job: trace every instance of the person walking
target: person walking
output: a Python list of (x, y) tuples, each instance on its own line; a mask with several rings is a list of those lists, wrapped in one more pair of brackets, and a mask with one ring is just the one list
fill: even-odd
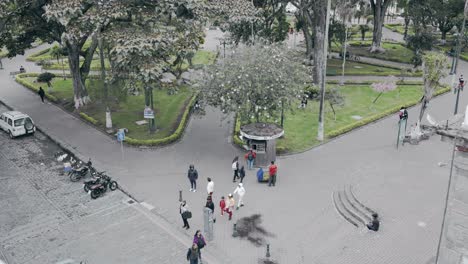
[(43, 103), (44, 103), (45, 92), (42, 87), (40, 87), (38, 93)]
[(246, 159), (248, 167), (249, 170), (253, 169), (253, 166), (256, 158), (256, 154), (254, 150), (251, 148), (246, 154), (244, 157)]
[(183, 228), (189, 229), (190, 227), (188, 221), (189, 218), (191, 218), (191, 213), (188, 209), (188, 207), (185, 200), (180, 204), (180, 213), (184, 224)]
[(207, 188), (207, 192), (209, 196), (213, 196), (212, 195), (214, 191), (214, 183), (210, 177), (208, 177), (207, 180), (208, 181)]
[(267, 186), (271, 187), (272, 185), (275, 186), (277, 174), (277, 165), (275, 165), (274, 161), (271, 161), (271, 165), (269, 167), (269, 185)]
[(197, 261), (201, 258), (201, 254), (199, 248), (198, 250), (198, 246), (195, 242), (194, 244), (193, 242), (192, 247), (189, 248), (187, 254), (187, 260), (188, 260), (190, 264), (196, 264), (200, 263)]
[(216, 218), (214, 212), (215, 206), (212, 200), (212, 196), (210, 194), (207, 198), (207, 201), (205, 207), (211, 209), (211, 214), (213, 222), (214, 223), (216, 223)]
[(206, 242), (200, 230), (197, 230), (194, 236), (193, 243), (198, 245), (200, 263), (202, 262), (201, 253), (201, 249), (205, 247), (206, 246)]
[(235, 206), (235, 201), (232, 194), (229, 194), (228, 196), (228, 200), (226, 208), (226, 211), (229, 215), (229, 220), (233, 219), (232, 218), (233, 211)]
[(240, 177), (239, 176), (238, 174), (239, 168), (238, 157), (236, 156), (233, 161), (232, 165), (233, 175), (233, 182), (236, 182), (236, 179)]
[(198, 173), (196, 169), (195, 170), (194, 165), (190, 165), (189, 168), (188, 173), (188, 177), (190, 181), (191, 186), (190, 191), (195, 192), (196, 192), (196, 181), (198, 178)]
[(220, 212), (221, 216), (223, 216), (226, 209), (226, 203), (225, 198), (226, 197), (222, 196), (220, 201), (219, 204), (220, 208)]
[(241, 166), (240, 171), (239, 169), (240, 183), (244, 182), (243, 181), (244, 176), (245, 178), (245, 171), (244, 166)]
[(243, 198), (245, 194), (245, 188), (244, 188), (242, 183), (239, 183), (239, 184), (236, 188), (233, 193), (236, 194), (237, 192), (238, 196), (238, 203), (236, 209), (237, 211), (240, 207), (244, 206), (243, 202)]

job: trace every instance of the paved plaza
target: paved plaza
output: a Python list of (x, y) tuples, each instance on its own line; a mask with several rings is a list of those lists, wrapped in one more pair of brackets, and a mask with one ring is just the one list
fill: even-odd
[[(205, 248), (213, 256), (207, 263), (257, 263), (265, 257), (266, 243), (270, 245), (273, 263), (342, 264), (369, 264), (380, 263), (411, 264), (432, 263), (436, 252), (444, 205), (449, 166), (438, 166), (439, 162), (450, 163), (451, 146), (435, 136), (418, 144), (395, 148), (398, 117), (393, 115), (341, 136), (328, 143), (300, 154), (278, 157), (279, 172), (277, 187), (271, 188), (257, 182), (253, 171), (248, 171), (244, 183), (246, 191), (244, 207), (234, 213), (233, 221), (220, 217), (218, 206), (214, 240)], [(74, 261), (85, 260), (89, 263), (183, 263), (183, 256), (196, 229), (203, 229), (202, 211), (206, 197), (206, 178), (211, 177), (215, 181), (214, 201), (217, 205), (221, 196), (233, 192), (235, 187), (230, 169), (232, 158), (245, 153), (231, 145), (232, 119), (221, 120), (221, 112), (209, 108), (205, 117), (192, 118), (181, 141), (167, 147), (154, 149), (126, 147), (123, 161), (117, 140), (104, 134), (55, 106), (41, 103), (37, 95), (16, 83), (7, 73), (24, 65), (29, 72), (40, 72), (38, 67), (26, 61), (23, 55), (3, 62), (6, 69), (0, 72), (0, 100), (20, 111), (30, 114), (40, 128), (56, 141), (75, 152), (83, 159), (92, 158), (96, 166), (106, 171), (121, 184), (124, 190), (151, 211), (125, 203), (130, 198), (119, 192), (108, 194), (105, 198), (92, 201), (77, 186), (64, 181), (59, 190), (68, 189), (62, 196), (56, 198), (55, 213), (44, 216), (40, 210), (52, 211), (53, 203), (45, 203), (25, 194), (35, 193), (43, 199), (49, 199), (41, 190), (31, 191), (30, 176), (19, 176), (13, 160), (6, 153), (5, 144), (18, 144), (23, 141), (8, 141), (5, 134), (1, 134), (0, 164), (9, 164), (8, 183), (20, 185), (25, 191), (13, 193), (9, 205), (16, 207), (23, 204), (19, 197), (35, 201), (42, 205), (23, 203), (28, 207), (9, 214), (5, 220), (12, 221), (3, 232), (13, 232), (15, 226), (23, 226), (10, 219), (24, 219), (23, 211), (36, 209), (34, 222), (56, 221), (60, 228), (36, 235), (37, 242), (8, 241), (8, 235), (0, 237), (2, 251), (7, 260), (16, 259), (10, 263), (54, 263), (69, 258)], [(358, 199), (381, 214), (381, 230), (376, 233), (352, 226), (336, 212), (332, 197), (334, 191), (342, 190), (351, 185)], [(249, 217), (260, 214), (259, 227), (267, 231), (268, 235), (251, 233), (262, 241), (260, 246), (254, 245), (249, 239), (232, 238), (232, 224), (244, 217)], [(453, 92), (431, 100), (428, 111), (438, 121), (452, 116), (454, 100)], [(182, 221), (179, 214), (179, 189), (194, 215), (190, 222), (192, 228), (188, 231), (182, 230)], [(190, 187), (186, 175), (189, 164), (194, 164), (200, 174), (198, 191), (194, 193), (188, 191)], [(409, 124), (414, 124), (419, 110), (419, 106), (409, 109)], [(83, 206), (92, 207), (87, 216), (79, 216)], [(67, 199), (75, 205), (77, 212), (68, 212)], [(462, 93), (460, 106), (467, 106), (468, 98)], [(460, 61), (460, 71), (468, 70), (468, 63)], [(99, 208), (104, 204), (112, 205), (103, 211)], [(26, 56), (43, 48), (26, 51)], [(96, 251), (93, 256), (87, 256), (89, 251)], [(215, 49), (217, 45), (210, 45), (207, 49)], [(11, 181), (14, 176), (22, 181)], [(1, 191), (2, 195), (12, 187)]]

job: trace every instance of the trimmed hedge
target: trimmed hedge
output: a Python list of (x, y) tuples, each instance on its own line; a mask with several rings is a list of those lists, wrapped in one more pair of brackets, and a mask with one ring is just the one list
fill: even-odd
[(84, 119), (94, 125), (98, 125), (99, 121), (90, 116), (83, 112), (80, 112), (79, 115)]
[[(332, 131), (326, 134), (327, 138), (332, 138), (348, 132), (359, 127), (363, 126), (397, 112), (399, 111), (402, 106), (406, 107), (410, 107), (415, 105), (419, 103), (421, 101), (417, 100), (415, 100), (408, 103), (402, 105), (396, 106), (383, 112), (374, 115), (360, 120), (356, 122)], [(434, 97), (445, 93), (450, 91), (451, 89), (450, 87), (446, 87), (439, 90), (434, 93)]]
[(46, 48), (46, 49), (38, 51), (38, 52), (32, 54), (26, 58), (27, 61), (31, 61), (33, 62), (41, 60), (43, 58), (36, 58), (50, 52), (50, 49), (52, 48)]
[[(37, 88), (29, 82), (23, 79), (25, 77), (37, 77), (40, 75), (37, 73), (22, 73), (24, 74), (19, 74), (15, 76), (15, 81), (20, 84), (29, 89), (37, 93), (40, 90)], [(45, 97), (49, 100), (56, 103), (56, 102), (60, 101), (54, 96), (50, 94), (46, 93), (45, 92)]]
[(185, 128), (189, 118), (190, 113), (197, 98), (198, 94), (195, 94), (191, 99), (189, 103), (186, 107), (179, 124), (175, 132), (169, 136), (161, 139), (150, 139), (144, 140), (136, 139), (129, 137), (125, 137), (125, 142), (130, 145), (139, 146), (160, 146), (169, 144), (174, 142), (180, 139), (183, 134)]

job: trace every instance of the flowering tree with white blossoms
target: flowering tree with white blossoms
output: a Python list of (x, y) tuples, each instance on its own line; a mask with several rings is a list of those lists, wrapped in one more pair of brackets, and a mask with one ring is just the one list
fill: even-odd
[(235, 52), (232, 57), (225, 59), (224, 63), (208, 66), (198, 81), (198, 85), (201, 92), (202, 100), (208, 104), (220, 108), (225, 113), (238, 113), (242, 123), (257, 122), (269, 122), (278, 118), (282, 110), (291, 108), (291, 103), (302, 95), (304, 86), (311, 81), (307, 68), (291, 56), (287, 47), (280, 44), (272, 45), (258, 45), (246, 47)]
[(374, 91), (379, 92), (379, 95), (374, 99), (373, 103), (374, 103), (379, 99), (382, 94), (387, 92), (395, 90), (397, 87), (396, 80), (392, 80), (384, 82), (374, 83), (371, 86)]

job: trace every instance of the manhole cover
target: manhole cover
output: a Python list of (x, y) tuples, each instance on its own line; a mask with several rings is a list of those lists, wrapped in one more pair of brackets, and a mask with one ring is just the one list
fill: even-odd
[(127, 202), (128, 204), (132, 204), (136, 202), (133, 200), (128, 200)]

